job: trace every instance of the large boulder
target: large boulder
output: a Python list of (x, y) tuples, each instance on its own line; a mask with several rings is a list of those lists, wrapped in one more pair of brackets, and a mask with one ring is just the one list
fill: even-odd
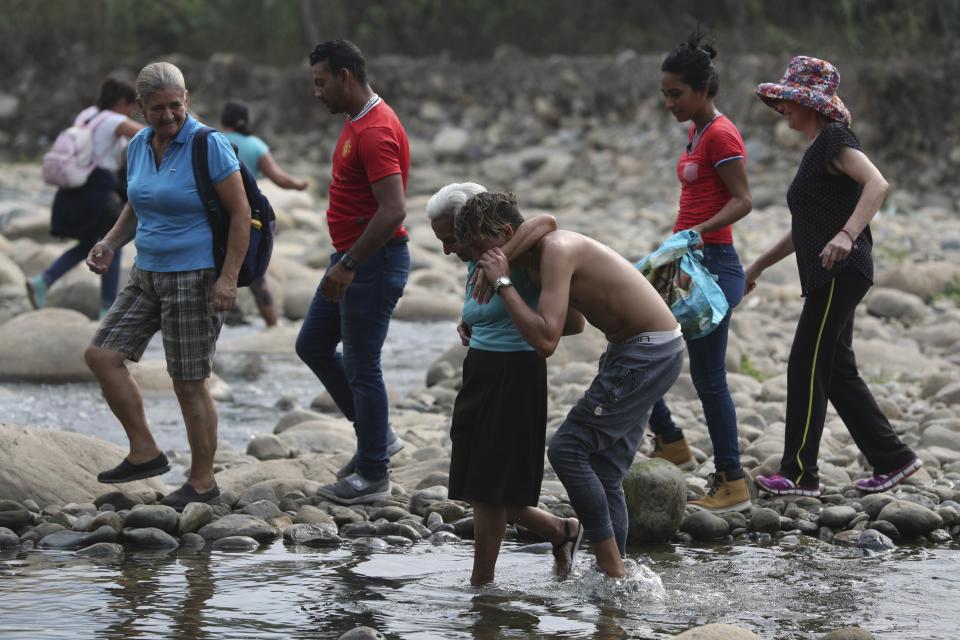
[(678, 528), (683, 518), (686, 501), (686, 484), (683, 472), (673, 464), (661, 459), (651, 459), (633, 464), (623, 482), (629, 520), (628, 543), (633, 544), (648, 542), (667, 542)]
[(748, 630), (733, 625), (718, 623), (713, 623), (687, 630), (674, 637), (679, 640), (760, 640), (759, 636)]
[(300, 480), (299, 489), (305, 480), (315, 481), (325, 484), (335, 481), (335, 474), (340, 465), (335, 463), (332, 456), (317, 454), (308, 454), (298, 458), (263, 461), (253, 464), (236, 465), (217, 474), (217, 481), (220, 487), (242, 494), (255, 485), (266, 481), (281, 480), (289, 482)]
[(928, 311), (922, 298), (912, 294), (892, 288), (876, 287), (869, 296), (867, 302), (867, 310), (872, 314), (884, 318), (891, 318), (898, 319), (911, 323), (919, 321), (926, 317)]
[(917, 264), (913, 263), (907, 263), (880, 274), (877, 278), (876, 284), (881, 287), (896, 289), (909, 293), (924, 299), (928, 299), (939, 293), (944, 293), (951, 284), (960, 278), (960, 265), (950, 262), (930, 262)]
[(879, 514), (878, 519), (892, 523), (904, 537), (913, 537), (923, 535), (942, 527), (943, 523), (941, 516), (932, 510), (915, 503), (902, 500), (896, 500), (883, 507)]
[[(90, 503), (107, 488), (95, 479), (99, 471), (114, 467), (128, 452), (118, 445), (81, 434), (0, 423), (0, 497), (21, 502), (30, 498), (40, 505), (75, 503)], [(150, 491), (165, 493), (169, 490), (159, 479), (153, 479), (124, 484), (124, 489), (129, 492)]]
[(79, 312), (65, 309), (49, 308), (22, 314), (0, 325), (0, 379), (49, 383), (57, 383), (94, 380), (93, 376), (84, 361), (83, 354), (95, 332), (97, 325)]

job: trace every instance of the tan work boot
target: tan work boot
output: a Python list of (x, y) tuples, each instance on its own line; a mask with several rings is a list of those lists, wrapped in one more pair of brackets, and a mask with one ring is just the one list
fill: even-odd
[(745, 477), (733, 480), (727, 480), (725, 472), (718, 472), (710, 475), (708, 480), (709, 486), (707, 495), (702, 499), (688, 503), (692, 508), (718, 513), (733, 511), (745, 511), (750, 509), (752, 505)]
[(696, 462), (692, 454), (684, 437), (674, 442), (665, 443), (660, 435), (653, 435), (654, 446), (653, 457), (664, 459), (674, 464), (684, 470), (689, 470), (696, 467)]

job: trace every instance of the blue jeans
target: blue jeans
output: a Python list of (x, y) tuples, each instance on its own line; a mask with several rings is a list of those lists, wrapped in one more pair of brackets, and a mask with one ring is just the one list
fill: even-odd
[[(74, 246), (66, 251), (42, 273), (45, 285), (50, 286), (79, 263), (85, 260), (89, 252), (98, 240), (95, 235), (81, 240)], [(114, 259), (107, 271), (101, 278), (101, 308), (106, 309), (111, 307), (117, 296), (122, 258), (122, 249), (117, 248)]]
[[(406, 284), (410, 266), (410, 257), (407, 244), (386, 245), (360, 265), (343, 299), (338, 303), (329, 302), (322, 297), (318, 288), (301, 328), (296, 344), (296, 352), (320, 380), (345, 417), (353, 422), (358, 442), (358, 469), (361, 475), (370, 480), (381, 480), (387, 473), (388, 401), (381, 368), (381, 352), (388, 330), (390, 318)], [(340, 260), (342, 253), (336, 252), (331, 255), (330, 268)], [(336, 348), (342, 342), (342, 355)]]
[[(707, 336), (687, 341), (691, 377), (701, 402), (714, 450), (714, 462), (716, 471), (735, 471), (741, 468), (735, 408), (727, 386), (725, 363), (730, 318), (733, 308), (744, 298), (745, 276), (734, 245), (709, 244), (703, 248), (704, 257), (702, 264), (711, 273), (718, 277), (718, 282), (730, 306), (730, 311), (718, 327)], [(661, 436), (677, 430), (665, 401), (661, 398), (653, 407), (650, 421), (651, 431)]]

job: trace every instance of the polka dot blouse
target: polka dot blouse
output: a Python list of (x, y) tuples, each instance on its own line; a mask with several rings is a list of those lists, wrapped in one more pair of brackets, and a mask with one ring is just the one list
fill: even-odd
[(862, 186), (844, 174), (836, 175), (828, 172), (828, 164), (844, 146), (862, 151), (859, 141), (848, 127), (838, 122), (832, 122), (823, 129), (807, 149), (787, 194), (787, 201), (792, 217), (791, 228), (803, 295), (830, 282), (833, 276), (842, 269), (855, 268), (869, 280), (873, 282), (872, 236), (868, 225), (859, 236), (849, 256), (843, 261), (836, 263), (831, 272), (823, 267), (819, 255), (825, 246), (840, 230), (851, 216), (860, 197)]

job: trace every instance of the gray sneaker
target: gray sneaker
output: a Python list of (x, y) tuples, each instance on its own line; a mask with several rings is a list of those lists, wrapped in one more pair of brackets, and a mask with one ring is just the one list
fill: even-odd
[[(391, 429), (388, 433), (387, 455), (390, 459), (397, 453), (404, 448), (405, 442)], [(338, 480), (342, 479), (352, 474), (356, 471), (357, 463), (357, 456), (356, 452), (347, 463), (337, 471), (336, 476)]]
[(317, 490), (317, 494), (332, 501), (342, 504), (348, 505), (364, 503), (373, 503), (379, 500), (386, 499), (391, 496), (391, 490), (389, 476), (385, 476), (382, 480), (369, 481), (358, 473), (353, 473), (332, 484), (325, 485)]

